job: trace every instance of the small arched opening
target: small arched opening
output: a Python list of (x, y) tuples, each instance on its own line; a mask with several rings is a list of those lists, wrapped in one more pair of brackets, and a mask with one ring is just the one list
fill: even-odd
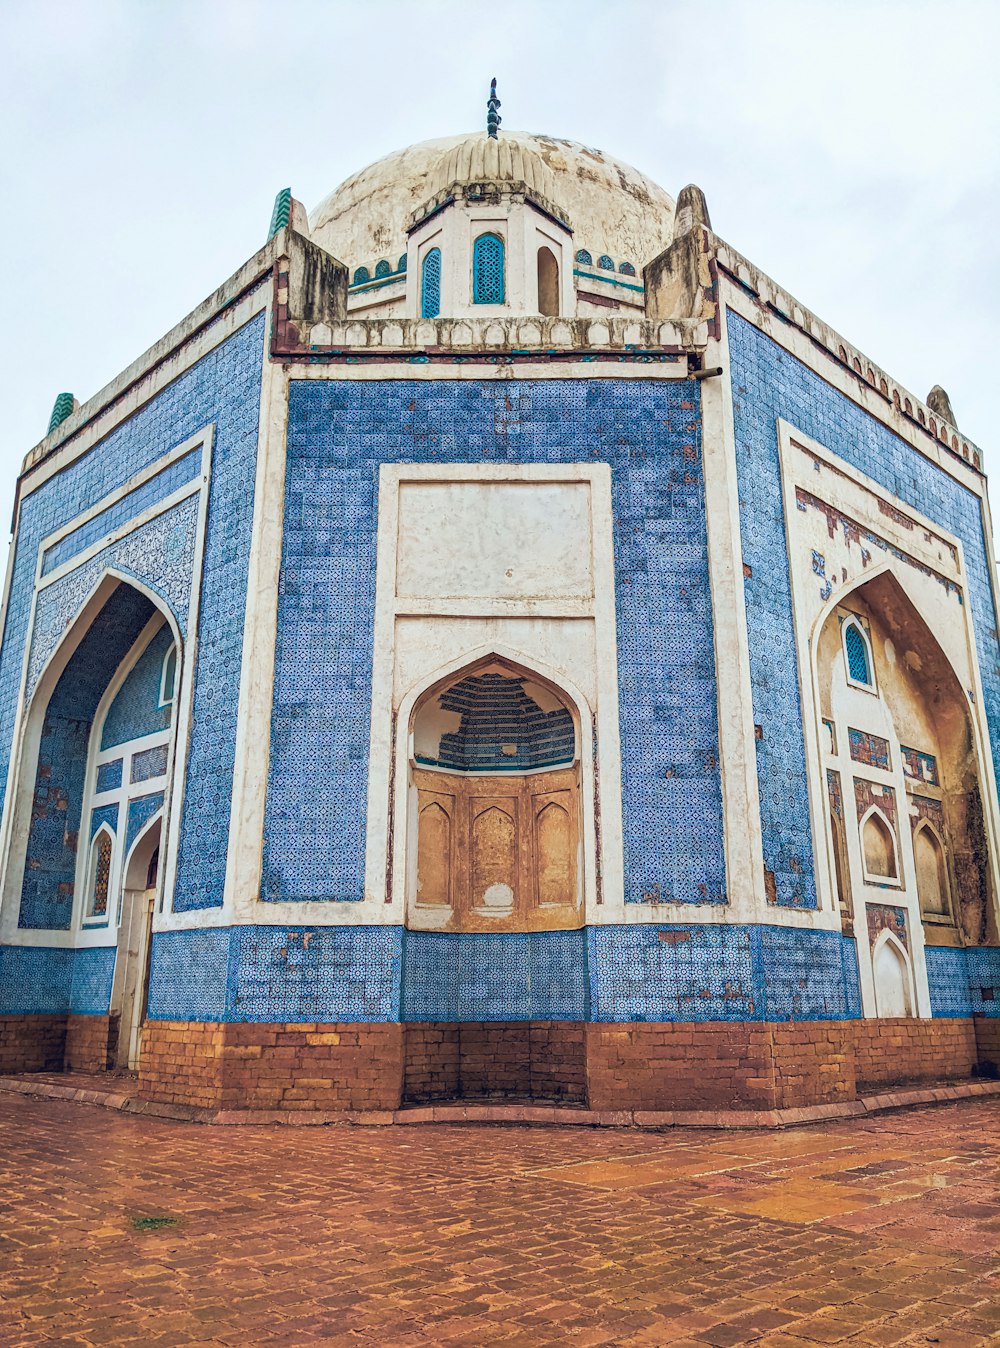
[(936, 832), (927, 822), (921, 822), (913, 834), (913, 848), (919, 900), (922, 917), (932, 921), (949, 921), (951, 916), (947, 867), (944, 849)]
[(543, 245), (538, 248), (537, 257), (537, 288), (539, 313), (543, 316), (559, 316), (559, 274), (558, 263), (554, 254), (550, 248)]
[(872, 808), (863, 818), (861, 827), (862, 847), (866, 877), (875, 881), (899, 879), (895, 839), (890, 825), (879, 809)]
[(909, 963), (905, 951), (896, 939), (888, 932), (883, 932), (876, 943), (872, 954), (872, 963), (877, 1015), (882, 1018), (903, 1018), (913, 1015)]

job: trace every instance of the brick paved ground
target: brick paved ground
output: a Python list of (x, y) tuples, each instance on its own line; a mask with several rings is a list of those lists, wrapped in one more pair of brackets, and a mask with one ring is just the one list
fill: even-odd
[(405, 1128), (221, 1128), (130, 1117), (86, 1105), (0, 1096), (0, 1342), (4, 1345), (358, 1345), (711, 1345), (930, 1344), (959, 1348), (1000, 1337), (1000, 1109), (972, 1102), (776, 1133), (435, 1126)]

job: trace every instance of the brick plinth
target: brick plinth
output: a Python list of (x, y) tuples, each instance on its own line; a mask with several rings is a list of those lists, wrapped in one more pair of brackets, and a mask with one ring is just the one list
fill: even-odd
[(484, 1100), (527, 1099), (583, 1104), (586, 1100), (585, 1025), (580, 1022), (555, 1021), (523, 1022), (417, 1022), (405, 1024), (405, 1101), (413, 1103), (452, 1099)]
[(63, 1015), (0, 1015), (0, 1072), (7, 1073), (61, 1070), (63, 1063), (67, 1016)]
[[(659, 1023), (506, 1022), (335, 1024), (228, 1024), (152, 1021), (144, 1029), (139, 1088), (140, 1100), (212, 1111), (269, 1111), (273, 1113), (392, 1112), (403, 1102), (414, 1105), (451, 1101), (529, 1100), (584, 1105), (596, 1113), (791, 1110), (848, 1105), (862, 1095), (906, 1085), (971, 1078), (978, 1061), (1000, 1063), (1000, 1021), (933, 1020)], [(66, 1057), (101, 1053), (101, 1017), (73, 1018)], [(73, 1021), (92, 1021), (85, 1031)]]
[(84, 1015), (72, 1014), (67, 1018), (65, 1043), (64, 1066), (67, 1071), (97, 1072), (106, 1070), (113, 1065), (117, 1045), (119, 1021), (117, 1015)]
[(976, 1027), (971, 1019), (936, 1018), (928, 1019), (862, 1020), (851, 1022), (856, 1077), (859, 1090), (892, 1085), (968, 1078), (977, 1064)]
[(974, 1031), (976, 1039), (978, 1063), (981, 1074), (989, 1076), (1000, 1073), (1000, 1018), (976, 1015), (973, 1020)]
[(210, 1109), (281, 1111), (377, 1111), (398, 1109), (403, 1088), (402, 1027), (398, 1024), (319, 1024), (213, 1023), (149, 1021), (144, 1028), (138, 1092), (142, 1100)]

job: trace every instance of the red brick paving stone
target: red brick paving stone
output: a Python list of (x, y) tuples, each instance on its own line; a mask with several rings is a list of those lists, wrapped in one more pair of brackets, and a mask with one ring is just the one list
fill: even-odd
[[(237, 1348), (311, 1344), (417, 1348), (433, 1345), (658, 1345), (767, 1344), (777, 1348), (933, 1342), (963, 1348), (997, 1333), (999, 1200), (995, 1181), (1000, 1115), (990, 1103), (973, 1102), (776, 1133), (664, 1132), (437, 1125), (403, 1129), (206, 1127), (117, 1114), (70, 1102), (7, 1096), (0, 1100), (0, 1190), (19, 1194), (0, 1238), (0, 1341), (13, 1348), (44, 1343)], [(642, 1166), (657, 1182), (618, 1189), (600, 1185), (601, 1165)], [(176, 1217), (177, 1225), (139, 1233), (132, 1217)], [(590, 1162), (593, 1183), (568, 1182), (560, 1168)], [(860, 1219), (890, 1213), (885, 1225)]]

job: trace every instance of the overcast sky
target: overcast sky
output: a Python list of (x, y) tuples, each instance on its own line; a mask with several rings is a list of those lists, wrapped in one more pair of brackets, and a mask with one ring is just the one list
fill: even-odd
[(490, 76), (497, 76), (505, 126), (590, 142), (637, 166), (674, 195), (689, 180), (703, 186), (716, 231), (921, 398), (936, 381), (949, 390), (961, 429), (984, 448), (988, 471), (1000, 473), (1000, 436), (993, 411), (998, 285), (1000, 0), (532, 0), (68, 0), (0, 0), (0, 44), (6, 53), (0, 91), (0, 200), (6, 270), (1, 377), (0, 534), (5, 528), (19, 460), (43, 436), (57, 392), (89, 398), (237, 269), (264, 241), (275, 191), (287, 184), (310, 209), (347, 175), (398, 146), (482, 126)]

